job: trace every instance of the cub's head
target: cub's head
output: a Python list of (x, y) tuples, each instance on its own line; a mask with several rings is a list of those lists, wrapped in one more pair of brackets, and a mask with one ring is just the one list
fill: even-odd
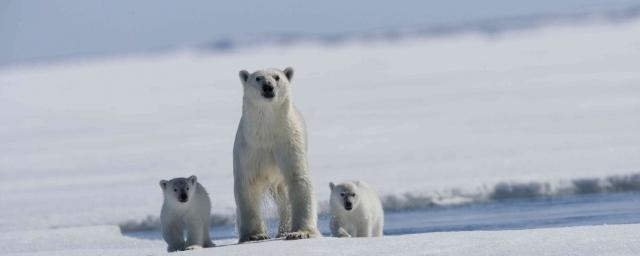
[(163, 191), (165, 199), (171, 202), (186, 203), (191, 199), (194, 193), (196, 187), (197, 181), (197, 176), (193, 175), (188, 178), (175, 178), (168, 181), (166, 180), (160, 180), (159, 184)]
[(282, 71), (278, 69), (272, 68), (257, 71), (250, 73), (245, 70), (239, 71), (239, 76), (244, 88), (244, 94), (245, 98), (254, 102), (264, 102), (268, 103), (273, 102), (281, 102), (288, 97), (290, 90), (290, 82), (294, 73), (293, 68), (289, 67)]
[(336, 185), (330, 181), (329, 186), (331, 190), (331, 203), (337, 204), (345, 210), (350, 211), (358, 206), (359, 200), (359, 196), (357, 193), (357, 185), (353, 182), (346, 182)]

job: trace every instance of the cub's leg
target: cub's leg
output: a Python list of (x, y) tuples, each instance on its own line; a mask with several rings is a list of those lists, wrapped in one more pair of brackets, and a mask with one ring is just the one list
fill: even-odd
[(167, 251), (172, 252), (182, 250), (185, 248), (184, 233), (184, 227), (180, 221), (176, 220), (166, 221), (162, 227), (162, 235), (164, 239), (168, 245)]

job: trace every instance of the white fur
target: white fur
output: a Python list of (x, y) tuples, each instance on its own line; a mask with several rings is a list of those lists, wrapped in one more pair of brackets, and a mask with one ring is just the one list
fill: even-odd
[[(266, 239), (268, 238), (262, 218), (260, 206), (265, 194), (272, 195), (278, 207), (280, 221), (278, 236), (283, 236), (289, 239), (296, 239), (320, 236), (317, 226), (316, 203), (313, 191), (313, 186), (308, 174), (307, 155), (307, 137), (305, 124), (301, 115), (292, 103), (290, 83), (293, 73), (291, 67), (282, 71), (275, 69), (268, 69), (257, 71), (251, 74), (244, 70), (239, 73), (244, 88), (243, 111), (236, 135), (234, 147), (234, 185), (237, 210), (237, 222), (240, 242)], [(262, 84), (267, 81), (274, 86), (275, 95), (272, 99), (264, 98)], [(278, 75), (279, 81), (275, 80)]]
[[(196, 175), (188, 178), (176, 178), (169, 181), (164, 180), (160, 181), (160, 185), (163, 191), (164, 201), (161, 212), (161, 226), (163, 238), (167, 242), (168, 246), (167, 250), (170, 252), (181, 250), (191, 250), (204, 247), (211, 247), (215, 246), (211, 241), (209, 234), (211, 205), (209, 196), (205, 189), (197, 181)], [(185, 183), (189, 190), (185, 192), (188, 194), (188, 201), (183, 203), (177, 200), (182, 189), (186, 187), (179, 185)], [(185, 239), (185, 230), (186, 232), (186, 242)], [(178, 192), (174, 191), (176, 188)]]
[[(384, 223), (384, 212), (379, 198), (376, 192), (367, 184), (361, 181), (350, 181), (335, 185), (330, 182), (331, 196), (330, 201), (331, 215), (330, 228), (333, 236), (338, 237), (377, 237), (382, 236)], [(353, 207), (351, 210), (345, 210), (345, 196), (352, 203)]]

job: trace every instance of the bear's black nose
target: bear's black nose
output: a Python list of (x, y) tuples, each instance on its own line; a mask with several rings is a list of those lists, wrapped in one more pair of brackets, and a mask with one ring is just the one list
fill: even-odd
[(270, 84), (263, 84), (262, 86), (262, 90), (267, 93), (272, 93), (274, 89), (274, 87)]
[(268, 83), (264, 83), (262, 86), (262, 96), (268, 99), (270, 99), (274, 97), (275, 95), (274, 88), (269, 81)]
[(346, 202), (345, 204), (345, 208), (346, 210), (350, 210), (354, 207), (353, 206), (351, 202)]
[(182, 202), (186, 202), (188, 199), (188, 195), (186, 194), (181, 194), (179, 197), (179, 201)]

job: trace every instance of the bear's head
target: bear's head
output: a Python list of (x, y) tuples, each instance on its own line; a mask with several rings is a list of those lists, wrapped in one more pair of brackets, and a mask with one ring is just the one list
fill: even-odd
[(165, 199), (170, 202), (176, 202), (180, 204), (184, 204), (188, 203), (193, 196), (196, 187), (197, 181), (197, 176), (193, 175), (188, 178), (175, 178), (168, 181), (166, 180), (161, 180), (159, 183), (160, 187), (162, 188)]
[(329, 186), (331, 190), (331, 202), (339, 204), (341, 208), (347, 211), (351, 211), (353, 209), (357, 208), (359, 201), (359, 197), (357, 193), (357, 185), (353, 182), (346, 182), (336, 185), (330, 181)]
[(260, 70), (250, 73), (245, 70), (239, 71), (239, 76), (244, 88), (244, 98), (252, 102), (275, 103), (280, 103), (289, 97), (290, 89), (290, 82), (293, 76), (294, 72), (291, 67), (281, 70), (274, 68)]

